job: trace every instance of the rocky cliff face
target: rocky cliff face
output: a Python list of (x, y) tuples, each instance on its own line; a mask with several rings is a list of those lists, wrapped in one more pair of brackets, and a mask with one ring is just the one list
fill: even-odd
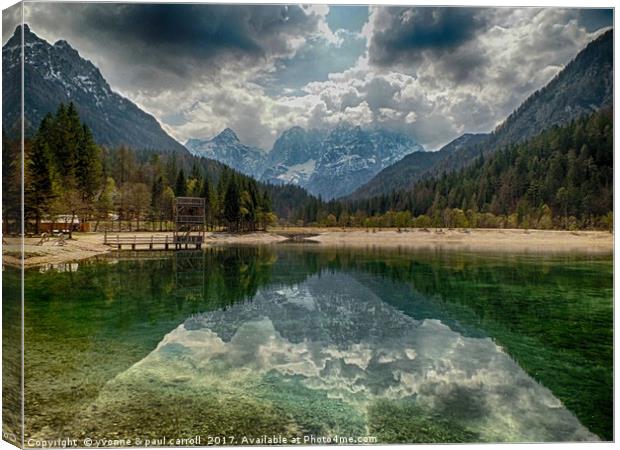
[(306, 186), (309, 191), (326, 199), (336, 198), (348, 195), (368, 181), (383, 169), (397, 162), (407, 155), (424, 151), (422, 146), (409, 137), (382, 129), (369, 131), (360, 128), (347, 125), (342, 125), (332, 130), (324, 141), (321, 150), (321, 155), (317, 163), (317, 167)]
[[(83, 57), (64, 40), (51, 44), (39, 37), (25, 25), (23, 30), (25, 113), (26, 135), (34, 133), (45, 115), (56, 111), (60, 103), (74, 103), (82, 119), (91, 129), (97, 143), (101, 145), (114, 146), (126, 145), (136, 149), (147, 149), (159, 151), (186, 151), (183, 146), (166, 133), (155, 118), (142, 110), (133, 103), (112, 90), (97, 67)], [(10, 133), (20, 119), (20, 91), (14, 87), (20, 85), (22, 45), (22, 30), (20, 25), (2, 49), (3, 63), (3, 126), (5, 131)]]
[(194, 155), (217, 160), (243, 173), (251, 176), (255, 178), (259, 178), (263, 171), (265, 156), (264, 152), (259, 149), (242, 144), (233, 130), (227, 128), (211, 140), (190, 139), (185, 143), (185, 147)]
[(460, 169), (468, 165), (482, 154), (489, 154), (507, 145), (528, 139), (555, 125), (561, 125), (599, 109), (612, 106), (613, 102), (613, 30), (609, 30), (593, 41), (584, 49), (552, 80), (544, 87), (533, 94), (518, 108), (492, 133), (485, 135), (464, 135), (446, 146), (436, 155), (413, 155), (384, 170), (353, 194), (354, 199), (389, 193), (393, 190), (406, 189), (422, 178), (428, 176), (434, 176)]
[(329, 199), (347, 195), (370, 179), (382, 169), (394, 163), (410, 153), (424, 151), (423, 147), (410, 137), (382, 129), (368, 130), (347, 124), (342, 124), (329, 131), (307, 130), (300, 127), (294, 127), (285, 131), (276, 141), (271, 151), (267, 153), (240, 143), (234, 132), (228, 128), (211, 140), (190, 139), (185, 145), (192, 153), (221, 161), (240, 171), (272, 184), (292, 184), (305, 188), (311, 193)]

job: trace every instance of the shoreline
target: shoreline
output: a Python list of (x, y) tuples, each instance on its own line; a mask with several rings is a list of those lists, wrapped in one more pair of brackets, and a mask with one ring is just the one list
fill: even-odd
[[(308, 243), (324, 247), (405, 249), (488, 252), (613, 254), (614, 234), (604, 231), (573, 231), (551, 230), (496, 229), (381, 229), (289, 227), (273, 229), (269, 231), (237, 234), (221, 232), (207, 232), (205, 236), (205, 246), (224, 245), (269, 245), (289, 243)], [(74, 239), (65, 241), (65, 246), (60, 246), (56, 240), (51, 240), (37, 246), (40, 238), (26, 238), (24, 243), (25, 257), (24, 268), (68, 263), (115, 252), (113, 248), (103, 244), (104, 232), (88, 233), (74, 233)], [(21, 267), (19, 238), (6, 238), (3, 247), (3, 266)], [(109, 235), (136, 236), (171, 236), (170, 232), (122, 232)]]

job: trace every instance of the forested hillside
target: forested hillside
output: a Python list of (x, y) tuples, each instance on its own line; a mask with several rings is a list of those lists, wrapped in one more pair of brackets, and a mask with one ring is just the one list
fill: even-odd
[(31, 31), (28, 24), (17, 26), (13, 35), (2, 48), (3, 91), (2, 99), (3, 131), (14, 137), (15, 126), (20, 124), (21, 112), (21, 90), (14, 87), (20, 86), (23, 75), (24, 90), (27, 94), (24, 102), (25, 132), (28, 137), (33, 137), (40, 123), (48, 112), (53, 113), (60, 103), (72, 102), (79, 113), (81, 120), (89, 126), (97, 144), (114, 147), (124, 145), (137, 149), (148, 149), (161, 152), (166, 151), (186, 152), (185, 148), (165, 132), (153, 116), (143, 111), (135, 104), (112, 89), (99, 70), (92, 62), (84, 58), (66, 41), (60, 40), (52, 45)]
[[(136, 152), (126, 147), (108, 149), (97, 146), (88, 127), (82, 123), (74, 106), (61, 104), (55, 115), (46, 115), (34, 137), (25, 142), (24, 189), (26, 219), (37, 233), (41, 219), (62, 216), (68, 221), (75, 217), (95, 222), (95, 229), (113, 217), (116, 226), (130, 229), (144, 227), (146, 219), (161, 229), (172, 216), (173, 199), (177, 196), (198, 196), (206, 198), (208, 223), (210, 227), (222, 227), (234, 231), (261, 229), (275, 221), (276, 217), (271, 211), (271, 203), (267, 190), (253, 179), (242, 175), (215, 161), (193, 157), (185, 152), (179, 154), (167, 152), (158, 154), (148, 151)], [(19, 141), (11, 141), (4, 135), (3, 167), (4, 221), (9, 228), (17, 226), (20, 213), (20, 154)]]
[(416, 182), (424, 178), (442, 175), (465, 167), (477, 159), (480, 153), (490, 154), (507, 145), (514, 144), (535, 136), (555, 125), (564, 125), (580, 117), (590, 114), (598, 109), (611, 107), (613, 103), (613, 30), (608, 30), (586, 46), (560, 73), (541, 89), (535, 92), (494, 131), (486, 135), (474, 135), (477, 139), (469, 139), (453, 151), (446, 151), (468, 135), (462, 136), (439, 151), (432, 164), (421, 165), (416, 158), (429, 158), (424, 155), (406, 158), (381, 172), (350, 197), (357, 199), (388, 193), (394, 190), (407, 190)]
[(416, 152), (406, 156), (396, 163), (385, 168), (367, 183), (358, 189), (351, 195), (346, 198), (352, 200), (372, 197), (400, 189), (409, 189), (419, 178), (442, 160), (457, 151), (463, 148), (476, 148), (482, 145), (489, 138), (489, 134), (465, 134), (447, 144), (438, 151), (430, 152)]
[[(408, 190), (400, 190), (367, 199), (325, 202), (310, 195), (300, 187), (263, 184), (239, 173), (218, 162), (185, 154), (134, 151), (126, 147), (109, 149), (97, 146), (88, 127), (82, 123), (75, 108), (61, 104), (55, 115), (46, 115), (33, 139), (25, 141), (25, 215), (33, 231), (37, 233), (41, 219), (60, 216), (92, 221), (96, 230), (103, 224), (125, 229), (146, 228), (163, 229), (172, 217), (173, 199), (177, 196), (197, 196), (206, 198), (208, 223), (211, 228), (238, 231), (262, 229), (279, 219), (282, 224), (307, 225), (385, 227), (511, 227), (556, 229), (607, 228), (611, 227), (613, 204), (613, 115), (609, 108), (561, 127), (557, 126), (527, 141), (505, 147), (489, 156), (480, 153), (473, 165), (459, 171), (419, 181)], [(4, 225), (17, 231), (20, 212), (20, 160), (19, 143), (4, 138), (3, 161)]]
[(327, 225), (358, 226), (480, 227), (541, 228), (546, 229), (609, 228), (612, 224), (613, 196), (613, 112), (609, 109), (605, 109), (561, 127), (556, 126), (525, 142), (505, 147), (491, 155), (480, 154), (474, 164), (462, 170), (417, 182), (410, 191), (398, 191), (364, 200), (323, 204), (311, 202), (296, 211), (297, 220)]
[[(554, 78), (544, 87), (534, 93), (501, 124), (489, 137), (482, 147), (483, 153), (491, 153), (504, 146), (519, 142), (537, 135), (552, 126), (566, 124), (575, 119), (591, 113), (601, 108), (611, 107), (613, 103), (613, 30), (609, 30), (591, 42)], [(479, 151), (477, 147), (467, 147), (450, 155), (430, 170), (431, 175), (438, 175), (465, 167), (475, 159)]]

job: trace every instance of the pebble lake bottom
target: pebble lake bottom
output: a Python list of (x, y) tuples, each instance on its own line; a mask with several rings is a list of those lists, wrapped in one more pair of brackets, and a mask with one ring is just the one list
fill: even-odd
[[(139, 258), (112, 257), (45, 269), (27, 269), (25, 275), (25, 444), (67, 438), (107, 447), (130, 440), (130, 446), (144, 446), (160, 439), (196, 439), (195, 446), (235, 444), (241, 440), (294, 440), (335, 438), (374, 439), (376, 443), (612, 441), (613, 437), (613, 268), (611, 256), (502, 254), (429, 251), (334, 249), (300, 245), (225, 247)], [(6, 267), (3, 275), (4, 401), (5, 432), (18, 434), (14, 391), (19, 384), (11, 351), (19, 318), (19, 271)]]

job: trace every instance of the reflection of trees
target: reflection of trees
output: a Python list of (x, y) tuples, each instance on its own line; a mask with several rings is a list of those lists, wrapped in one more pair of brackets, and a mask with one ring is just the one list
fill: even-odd
[(15, 270), (8, 270), (3, 273), (2, 306), (2, 403), (3, 422), (2, 426), (5, 439), (17, 446), (21, 439), (21, 356), (21, 322), (20, 273)]
[[(482, 334), (492, 337), (532, 376), (553, 391), (591, 430), (605, 438), (612, 438), (613, 385), (612, 366), (612, 266), (605, 260), (584, 262), (578, 258), (569, 256), (558, 257), (464, 254), (435, 251), (414, 253), (381, 250), (363, 251), (336, 249), (317, 253), (322, 266), (330, 270), (341, 270), (374, 275), (363, 279), (366, 284), (373, 285), (376, 293), (389, 303), (418, 319), (437, 318), (463, 334)], [(388, 288), (380, 279), (394, 281)]]
[[(48, 319), (52, 323), (60, 323), (68, 329), (72, 329), (75, 320), (80, 320), (80, 324), (93, 334), (104, 324), (113, 328), (122, 327), (145, 321), (175, 321), (175, 326), (193, 313), (211, 310), (253, 297), (258, 289), (271, 281), (272, 268), (277, 259), (274, 252), (267, 248), (244, 247), (240, 248), (212, 248), (202, 252), (181, 252), (156, 256), (151, 253), (149, 258), (120, 259), (108, 262), (80, 262), (78, 271), (59, 271), (51, 270), (44, 273), (28, 271), (26, 277), (27, 298), (34, 299), (26, 306), (38, 310), (40, 320)], [(97, 315), (93, 315), (86, 306), (96, 307)], [(70, 309), (72, 303), (79, 303), (81, 307)], [(187, 289), (191, 290), (191, 295), (182, 295)]]
[[(606, 261), (583, 263), (575, 258), (496, 256), (437, 252), (416, 252), (377, 250), (331, 249), (305, 246), (247, 247), (212, 247), (196, 254), (202, 261), (202, 273), (193, 273), (187, 281), (200, 295), (178, 295), (181, 291), (174, 257), (160, 255), (154, 259), (121, 259), (113, 263), (80, 261), (78, 271), (26, 271), (26, 364), (28, 429), (37, 430), (49, 424), (35, 412), (47, 410), (47, 415), (62, 423), (78, 412), (80, 401), (94, 396), (106, 381), (142, 358), (156, 347), (164, 335), (194, 314), (228, 307), (234, 303), (252, 299), (259, 290), (271, 285), (293, 285), (320, 271), (349, 272), (384, 301), (417, 319), (431, 318), (438, 319), (463, 334), (492, 336), (531, 375), (553, 391), (589, 428), (603, 437), (611, 438), (612, 396), (612, 299), (611, 265)], [(76, 399), (72, 411), (60, 412), (47, 385), (66, 390), (67, 397)], [(607, 286), (610, 294), (601, 293), (601, 286)], [(46, 364), (50, 369), (42, 373), (40, 364)], [(4, 276), (9, 278), (13, 270), (6, 268)], [(89, 375), (95, 366), (97, 375)]]
[[(271, 270), (276, 259), (273, 251), (248, 247), (241, 249), (207, 249), (203, 255), (204, 278), (191, 274), (190, 287), (198, 278), (204, 283), (203, 296), (188, 298), (176, 295), (179, 287), (174, 257), (164, 256), (103, 262), (80, 262), (77, 270), (69, 271), (50, 270), (43, 273), (33, 269), (26, 272), (26, 377), (29, 381), (26, 387), (26, 431), (31, 435), (48, 426), (59, 434), (51, 437), (62, 437), (62, 431), (80, 412), (82, 405), (95, 397), (106, 382), (144, 357), (156, 347), (164, 335), (194, 314), (220, 308), (253, 297), (258, 288), (269, 282)], [(19, 283), (19, 272), (7, 267), (4, 275), (6, 281), (12, 277)], [(6, 309), (11, 305), (6, 294), (2, 305)], [(13, 315), (4, 313), (5, 322)], [(68, 401), (58, 403), (59, 395)], [(5, 281), (5, 290), (11, 285)], [(7, 325), (2, 330), (11, 330)]]

